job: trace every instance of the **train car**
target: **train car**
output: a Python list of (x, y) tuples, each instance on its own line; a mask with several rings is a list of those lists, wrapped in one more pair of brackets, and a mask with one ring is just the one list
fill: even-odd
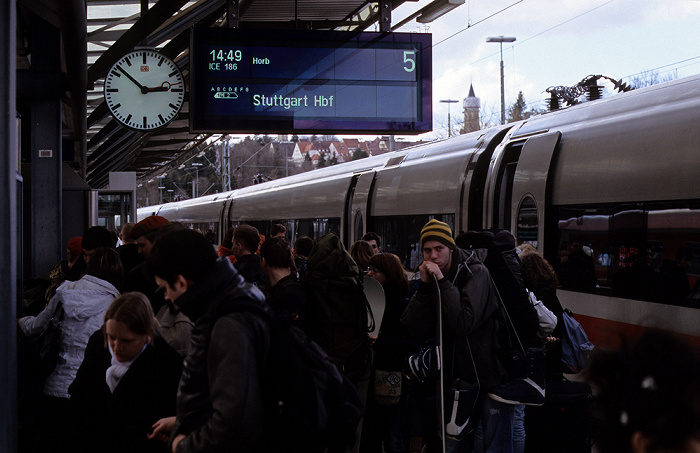
[[(420, 229), (431, 217), (449, 223), (455, 232), (487, 228), (508, 228), (520, 243), (527, 242), (539, 249), (559, 272), (561, 288), (558, 294), (563, 305), (574, 312), (595, 344), (613, 347), (640, 329), (651, 326), (678, 332), (700, 346), (700, 215), (700, 104), (700, 76), (695, 76), (612, 96), (513, 123), (395, 152), (318, 170), (214, 196), (161, 206), (156, 212), (172, 220), (182, 220), (191, 225), (207, 223), (221, 236), (226, 228), (242, 223), (255, 225), (264, 235), (272, 223), (285, 223), (290, 241), (302, 234), (317, 238), (330, 231), (337, 233), (348, 246), (370, 230), (382, 236), (382, 249), (400, 255), (409, 270), (419, 263), (421, 256), (418, 243)], [(140, 213), (153, 212), (153, 208), (141, 208)]]

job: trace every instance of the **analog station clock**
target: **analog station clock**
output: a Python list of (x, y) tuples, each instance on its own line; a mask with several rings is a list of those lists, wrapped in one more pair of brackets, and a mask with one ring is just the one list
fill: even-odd
[(169, 58), (153, 50), (136, 50), (126, 54), (115, 63), (107, 73), (104, 86), (104, 97), (110, 112), (118, 122), (130, 128), (142, 131), (149, 131), (165, 126), (177, 116), (184, 102), (185, 90), (184, 78), (177, 65)]

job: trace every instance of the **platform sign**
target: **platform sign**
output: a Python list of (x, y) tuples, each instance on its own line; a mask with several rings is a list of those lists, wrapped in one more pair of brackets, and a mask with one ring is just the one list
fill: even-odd
[(431, 35), (416, 33), (369, 33), (227, 29), (202, 28), (192, 31), (190, 70), (190, 132), (241, 133), (303, 133), (307, 132), (417, 134), (432, 130), (432, 88)]

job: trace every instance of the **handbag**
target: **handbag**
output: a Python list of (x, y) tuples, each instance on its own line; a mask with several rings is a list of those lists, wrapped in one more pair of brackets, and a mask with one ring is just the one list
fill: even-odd
[(402, 386), (402, 373), (399, 371), (392, 371), (376, 370), (374, 383), (375, 399), (380, 405), (391, 405), (396, 404), (400, 401)]
[(554, 313), (545, 306), (542, 301), (538, 300), (534, 293), (528, 290), (529, 298), (537, 313), (539, 322), (539, 328), (537, 334), (539, 338), (546, 338), (553, 332), (557, 325), (558, 320)]
[(44, 378), (51, 374), (57, 365), (59, 354), (58, 340), (60, 324), (63, 318), (64, 312), (61, 301), (59, 301), (50, 321), (45, 330), (37, 337), (33, 341), (32, 358), (32, 362), (34, 369), (39, 376)]
[[(476, 377), (476, 383), (469, 383), (458, 378), (452, 379), (450, 383), (450, 392), (447, 397), (451, 397), (445, 404), (446, 415), (445, 420), (446, 424), (445, 429), (446, 436), (455, 440), (459, 441), (476, 429), (478, 417), (473, 416), (477, 404), (480, 391), (480, 384), (476, 367), (468, 339), (465, 337), (466, 342)], [(454, 367), (454, 349), (453, 351), (453, 369)]]

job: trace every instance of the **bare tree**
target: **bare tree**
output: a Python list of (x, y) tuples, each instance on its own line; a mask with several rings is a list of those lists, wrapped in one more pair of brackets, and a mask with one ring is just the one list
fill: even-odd
[(644, 71), (632, 77), (630, 83), (635, 89), (637, 89), (649, 86), (674, 80), (678, 78), (677, 70), (672, 71), (663, 76), (659, 75), (658, 71), (652, 70)]

